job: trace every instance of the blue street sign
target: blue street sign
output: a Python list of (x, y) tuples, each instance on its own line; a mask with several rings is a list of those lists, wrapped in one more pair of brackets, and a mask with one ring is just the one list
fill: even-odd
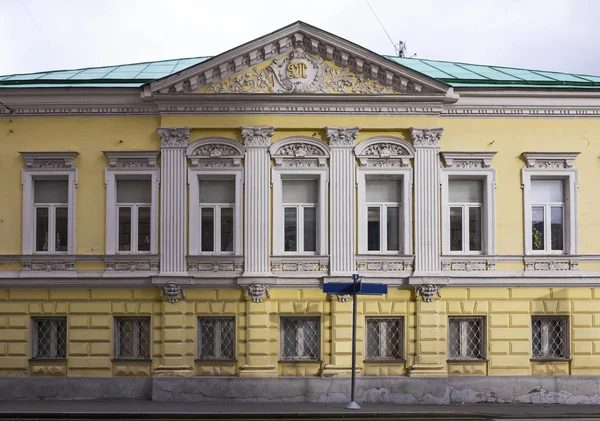
[(323, 292), (327, 293), (338, 294), (353, 294), (355, 293), (354, 289), (356, 285), (356, 294), (375, 295), (387, 294), (388, 290), (387, 284), (376, 284), (360, 282), (355, 283), (323, 283)]

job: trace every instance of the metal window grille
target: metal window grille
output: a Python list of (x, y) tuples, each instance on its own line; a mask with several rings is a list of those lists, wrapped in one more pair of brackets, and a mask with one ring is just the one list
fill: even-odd
[(532, 354), (534, 358), (558, 358), (556, 359), (568, 358), (569, 354), (568, 319), (565, 315), (561, 317), (532, 317)]
[(449, 350), (449, 359), (463, 360), (472, 359), (483, 359), (485, 356), (485, 338), (484, 319), (481, 317), (449, 317), (449, 324), (448, 342)]
[(32, 340), (32, 357), (35, 359), (66, 359), (67, 330), (66, 323), (66, 318), (37, 318), (33, 319)]
[(320, 350), (320, 327), (319, 318), (301, 318), (285, 317), (281, 319), (281, 360), (304, 360), (309, 361), (319, 360)]
[(233, 360), (235, 357), (235, 320), (232, 316), (225, 318), (198, 318), (198, 354), (200, 359), (213, 360)]
[(403, 349), (403, 321), (400, 316), (395, 318), (366, 318), (367, 331), (366, 332), (366, 355), (368, 360), (395, 360), (402, 359)]
[(146, 359), (150, 358), (150, 330), (150, 318), (117, 318), (115, 328), (117, 337), (115, 341), (116, 347), (116, 357), (122, 359)]

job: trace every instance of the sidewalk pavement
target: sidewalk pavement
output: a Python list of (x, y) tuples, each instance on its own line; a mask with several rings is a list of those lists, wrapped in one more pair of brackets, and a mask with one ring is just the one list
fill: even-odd
[(127, 400), (115, 401), (99, 401), (0, 401), (0, 420), (20, 418), (53, 419), (95, 419), (119, 418), (132, 420), (137, 419), (182, 419), (186, 418), (231, 420), (250, 419), (290, 420), (303, 419), (321, 420), (326, 419), (383, 419), (406, 420), (410, 419), (461, 420), (488, 420), (503, 419), (522, 420), (543, 419), (600, 420), (600, 405), (502, 404), (426, 405), (368, 404), (362, 404), (361, 410), (347, 410), (342, 403), (319, 404), (307, 403), (244, 403), (166, 402)]

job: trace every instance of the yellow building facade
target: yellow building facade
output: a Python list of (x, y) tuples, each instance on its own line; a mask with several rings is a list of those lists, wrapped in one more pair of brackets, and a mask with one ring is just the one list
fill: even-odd
[[(367, 283), (387, 283), (387, 295), (358, 297), (357, 358), (359, 400), (370, 402), (597, 402), (600, 367), (600, 225), (596, 183), (600, 170), (600, 78), (380, 56), (301, 21), (212, 58), (0, 77), (0, 140), (2, 144), (0, 197), (0, 374), (3, 384), (29, 384), (32, 398), (48, 397), (48, 389), (69, 383), (73, 390), (57, 398), (136, 397), (164, 400), (205, 398), (330, 401), (346, 399), (352, 362), (352, 296), (323, 294), (323, 283), (349, 282), (355, 272)], [(137, 392), (108, 391), (114, 385), (134, 385)]]

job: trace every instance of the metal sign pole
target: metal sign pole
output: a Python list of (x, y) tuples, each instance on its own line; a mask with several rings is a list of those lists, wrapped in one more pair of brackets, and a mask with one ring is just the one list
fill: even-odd
[(358, 274), (353, 274), (353, 313), (352, 336), (352, 362), (351, 385), (351, 401), (346, 407), (346, 409), (362, 409), (355, 401), (355, 388), (356, 366), (356, 330), (357, 308), (358, 286), (357, 282), (358, 278)]

